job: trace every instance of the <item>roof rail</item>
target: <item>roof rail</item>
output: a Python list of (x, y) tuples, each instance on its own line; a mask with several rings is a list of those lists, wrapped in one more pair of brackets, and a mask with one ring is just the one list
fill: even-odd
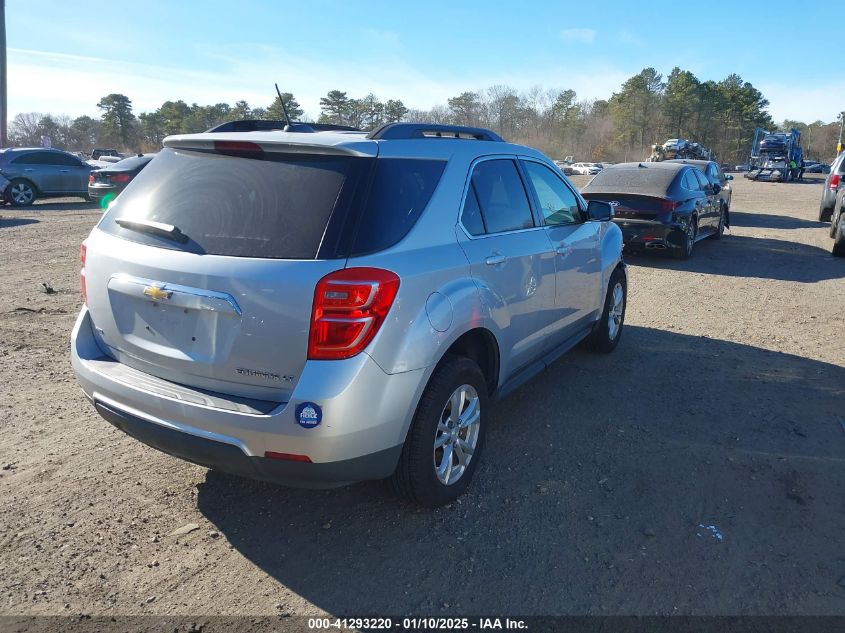
[(285, 121), (276, 120), (246, 119), (226, 122), (210, 128), (206, 132), (240, 132), (263, 131), (311, 132), (332, 131), (362, 131), (358, 128), (349, 126), (332, 124), (293, 122), (289, 124)]
[(490, 141), (504, 142), (500, 136), (488, 129), (464, 126), (420, 123), (390, 123), (382, 126), (374, 130), (367, 135), (368, 139), (385, 140), (413, 139), (428, 138), (459, 138)]

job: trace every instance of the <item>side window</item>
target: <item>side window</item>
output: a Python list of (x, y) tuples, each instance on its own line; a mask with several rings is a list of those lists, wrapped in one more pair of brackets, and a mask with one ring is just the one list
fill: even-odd
[(471, 183), (468, 189), (467, 195), (461, 217), (461, 222), (470, 234), (476, 236), (483, 235), (486, 231), (480, 209), (475, 192), (474, 185)]
[(575, 194), (566, 186), (564, 182), (545, 166), (531, 161), (523, 161), (529, 180), (537, 195), (544, 221), (546, 225), (556, 225), (580, 223), (582, 219)]
[(30, 153), (18, 157), (11, 161), (14, 164), (21, 164), (30, 165), (45, 164), (42, 154), (38, 153)]
[(81, 163), (78, 159), (70, 155), (58, 152), (51, 152), (49, 156), (49, 164), (57, 165), (78, 167)]
[(699, 184), (691, 170), (687, 170), (684, 174), (682, 178), (682, 186), (686, 189), (692, 191), (697, 191), (699, 188)]
[(710, 182), (705, 174), (698, 169), (692, 169), (691, 171), (695, 176), (698, 180), (699, 185), (699, 189), (703, 191), (709, 187)]
[(524, 186), (513, 161), (508, 159), (496, 159), (484, 161), (476, 165), (472, 173), (471, 184), (488, 233), (494, 233), (531, 228), (534, 224)]

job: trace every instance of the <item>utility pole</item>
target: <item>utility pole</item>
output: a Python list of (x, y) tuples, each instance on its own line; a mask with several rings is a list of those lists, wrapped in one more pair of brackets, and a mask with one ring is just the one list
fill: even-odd
[(5, 0), (0, 0), (0, 147), (5, 147), (8, 145), (7, 128), (8, 119), (7, 100), (7, 53), (6, 40), (5, 17)]
[(842, 150), (842, 144), (843, 126), (843, 122), (845, 122), (845, 111), (839, 113), (840, 126), (839, 139), (837, 147), (837, 156)]

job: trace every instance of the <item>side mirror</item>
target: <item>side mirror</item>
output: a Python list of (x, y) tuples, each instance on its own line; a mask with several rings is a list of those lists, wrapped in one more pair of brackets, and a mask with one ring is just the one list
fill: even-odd
[(726, 174), (725, 176), (725, 180), (727, 181), (731, 181), (735, 178), (730, 174)]
[(589, 200), (587, 208), (587, 213), (590, 220), (601, 221), (609, 221), (613, 215), (613, 208), (609, 203), (596, 200)]
[(712, 187), (713, 195), (715, 195), (719, 194), (722, 188), (720, 184), (713, 184)]

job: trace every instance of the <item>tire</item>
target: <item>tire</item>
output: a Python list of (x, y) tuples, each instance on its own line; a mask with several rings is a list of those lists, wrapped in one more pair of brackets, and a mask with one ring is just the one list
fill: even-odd
[[(617, 268), (613, 273), (608, 284), (604, 308), (601, 317), (590, 336), (589, 344), (592, 349), (600, 353), (609, 353), (615, 349), (621, 337), (627, 302), (627, 279), (623, 271)], [(621, 292), (621, 306), (619, 303)]]
[(841, 213), (836, 224), (836, 229), (834, 237), (834, 243), (832, 249), (832, 254), (837, 257), (845, 257), (845, 217)]
[(836, 213), (831, 214), (830, 219), (829, 235), (832, 239), (836, 237), (837, 226), (842, 215), (843, 207), (839, 207)]
[(6, 198), (11, 205), (17, 207), (24, 207), (29, 206), (34, 202), (37, 197), (37, 193), (35, 187), (28, 181), (24, 179), (14, 179), (9, 184), (6, 191)]
[(696, 218), (692, 218), (690, 226), (686, 232), (686, 238), (684, 245), (678, 249), (674, 249), (673, 254), (676, 259), (685, 260), (689, 259), (692, 255), (698, 232), (698, 223)]
[(725, 230), (726, 222), (726, 211), (724, 203), (720, 203), (720, 209), (719, 222), (717, 230), (711, 235), (712, 239), (717, 240), (721, 240), (723, 236)]
[[(489, 397), (485, 378), (478, 365), (468, 358), (448, 355), (444, 358), (433, 374), (421, 397), (405, 441), (396, 470), (391, 478), (392, 487), (399, 495), (426, 507), (437, 507), (451, 503), (464, 493), (470, 483), (483, 449)], [(450, 414), (455, 408), (451, 403), (461, 401), (461, 416), (456, 418)], [(465, 459), (462, 463), (459, 457), (462, 453)], [(450, 482), (444, 483), (444, 476)]]
[(831, 217), (833, 212), (833, 206), (828, 208), (823, 206), (823, 201), (820, 205), (818, 220), (820, 222), (827, 222), (831, 221)]

